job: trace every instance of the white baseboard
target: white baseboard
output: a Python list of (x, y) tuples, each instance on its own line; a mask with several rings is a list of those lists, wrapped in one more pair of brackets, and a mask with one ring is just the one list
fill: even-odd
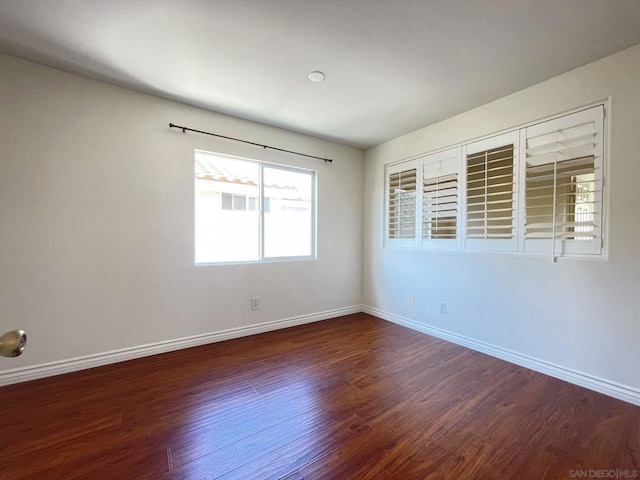
[(632, 387), (614, 382), (558, 365), (468, 337), (427, 325), (373, 307), (363, 306), (361, 311), (380, 318), (433, 336), (501, 359), (509, 362), (580, 386), (633, 404), (640, 406), (640, 390)]
[(640, 390), (634, 388), (561, 366), (471, 338), (431, 326), (369, 306), (356, 305), (342, 308), (247, 326), (122, 349), (33, 366), (17, 368), (0, 372), (0, 386), (32, 380), (148, 356), (266, 332), (362, 312), (489, 355), (624, 401), (640, 406)]
[(143, 357), (197, 346), (256, 334), (328, 319), (345, 315), (363, 312), (361, 305), (343, 308), (267, 322), (250, 326), (234, 328), (215, 332), (148, 344), (59, 361), (32, 366), (17, 368), (0, 372), (0, 386), (32, 380), (124, 361)]

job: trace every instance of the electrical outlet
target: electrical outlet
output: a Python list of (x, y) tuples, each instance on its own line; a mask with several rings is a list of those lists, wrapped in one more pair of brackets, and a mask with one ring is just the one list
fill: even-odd
[(258, 297), (252, 297), (251, 300), (251, 310), (258, 310), (260, 307), (260, 298)]
[(446, 314), (447, 312), (447, 303), (443, 302), (441, 302), (440, 305), (440, 313), (442, 314)]
[(415, 302), (415, 299), (413, 295), (409, 295), (408, 298), (408, 303), (410, 306), (414, 306)]

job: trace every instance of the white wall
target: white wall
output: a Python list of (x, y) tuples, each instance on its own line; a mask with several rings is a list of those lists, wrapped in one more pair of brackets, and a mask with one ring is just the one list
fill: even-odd
[[(220, 115), (80, 77), (0, 54), (0, 332), (21, 327), (29, 333), (26, 354), (14, 359), (0, 359), (0, 376), (10, 370), (266, 322), (348, 308), (361, 303), (362, 151), (290, 132)], [(193, 155), (196, 148), (314, 169), (318, 176), (318, 260), (297, 262), (194, 267), (194, 198)], [(186, 134), (168, 127), (169, 122), (333, 159), (332, 164), (196, 134)], [(261, 309), (250, 311), (250, 296), (261, 297)]]
[[(578, 373), (620, 384), (640, 399), (640, 213), (640, 45), (476, 109), (385, 143), (367, 151), (365, 157), (363, 303), (377, 312), (482, 342)], [(609, 231), (607, 238), (609, 257), (607, 261), (568, 260), (552, 263), (550, 258), (464, 253), (432, 253), (383, 249), (384, 171), (385, 164), (483, 136), (596, 102), (611, 97), (611, 108), (608, 113), (610, 154), (606, 158), (609, 170), (606, 180), (609, 193)], [(448, 314), (439, 314), (439, 302), (448, 302)], [(407, 295), (415, 295), (415, 307), (408, 306)]]
[[(282, 319), (346, 310), (363, 302), (377, 311), (486, 343), (640, 391), (640, 254), (636, 251), (640, 234), (640, 45), (587, 66), (453, 118), (367, 150), (363, 170), (362, 151), (118, 88), (0, 54), (0, 333), (18, 327), (29, 331), (27, 353), (15, 359), (0, 359), (0, 384), (4, 373), (27, 371), (48, 363)], [(610, 97), (607, 187), (609, 191), (608, 261), (551, 261), (547, 258), (465, 253), (430, 253), (383, 249), (383, 164), (494, 133)], [(193, 150), (197, 148), (318, 170), (319, 222), (317, 261), (208, 267), (193, 267)], [(335, 159), (333, 165), (167, 128), (171, 122)], [(249, 310), (249, 297), (261, 296), (261, 310)], [(440, 301), (448, 302), (447, 315), (437, 313)], [(415, 295), (415, 307), (407, 305), (407, 295)]]

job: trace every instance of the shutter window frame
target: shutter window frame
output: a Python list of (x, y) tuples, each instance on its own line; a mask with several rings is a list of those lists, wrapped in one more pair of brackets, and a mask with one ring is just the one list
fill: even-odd
[(428, 250), (459, 250), (461, 246), (461, 185), (462, 181), (461, 168), (462, 157), (460, 146), (424, 157), (421, 162), (421, 235), (422, 248)]
[[(385, 165), (384, 246), (409, 248), (427, 251), (444, 250), (549, 255), (555, 261), (559, 258), (603, 259), (607, 256), (605, 237), (607, 216), (607, 194), (605, 190), (606, 118), (607, 102), (599, 102), (574, 111), (527, 124), (502, 133), (397, 163)], [(411, 197), (404, 212), (405, 234), (401, 237), (393, 233), (397, 223), (391, 218), (397, 203), (390, 191), (394, 182), (397, 187), (409, 186)], [(406, 178), (394, 174), (408, 171), (412, 174)], [(554, 210), (549, 214), (550, 201)], [(455, 215), (455, 227), (450, 219)]]
[(405, 247), (409, 248), (418, 246), (419, 226), (419, 175), (419, 165), (417, 160), (387, 166), (385, 181), (385, 244), (389, 247)]
[(464, 179), (463, 184), (464, 226), (463, 249), (473, 251), (516, 252), (518, 247), (519, 224), (518, 220), (519, 190), (519, 168), (520, 136), (517, 129), (479, 141), (467, 144), (464, 148)]
[(531, 125), (523, 129), (523, 141), (525, 146), (522, 150), (521, 169), (523, 206), (521, 214), (523, 222), (521, 244), (521, 250), (525, 253), (546, 254), (551, 256), (554, 261), (559, 257), (575, 255), (603, 255), (604, 161), (604, 104)]

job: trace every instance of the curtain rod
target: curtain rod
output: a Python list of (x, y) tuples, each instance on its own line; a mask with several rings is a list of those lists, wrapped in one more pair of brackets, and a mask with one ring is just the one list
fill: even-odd
[(329, 158), (325, 158), (307, 154), (284, 149), (279, 148), (271, 146), (248, 141), (240, 139), (222, 135), (199, 130), (194, 129), (170, 123), (169, 126), (171, 128), (176, 128), (181, 129), (185, 134), (187, 130), (188, 131), (217, 137), (235, 141), (261, 147), (265, 149), (272, 149), (278, 151), (297, 155), (316, 159), (331, 163), (334, 161)]

